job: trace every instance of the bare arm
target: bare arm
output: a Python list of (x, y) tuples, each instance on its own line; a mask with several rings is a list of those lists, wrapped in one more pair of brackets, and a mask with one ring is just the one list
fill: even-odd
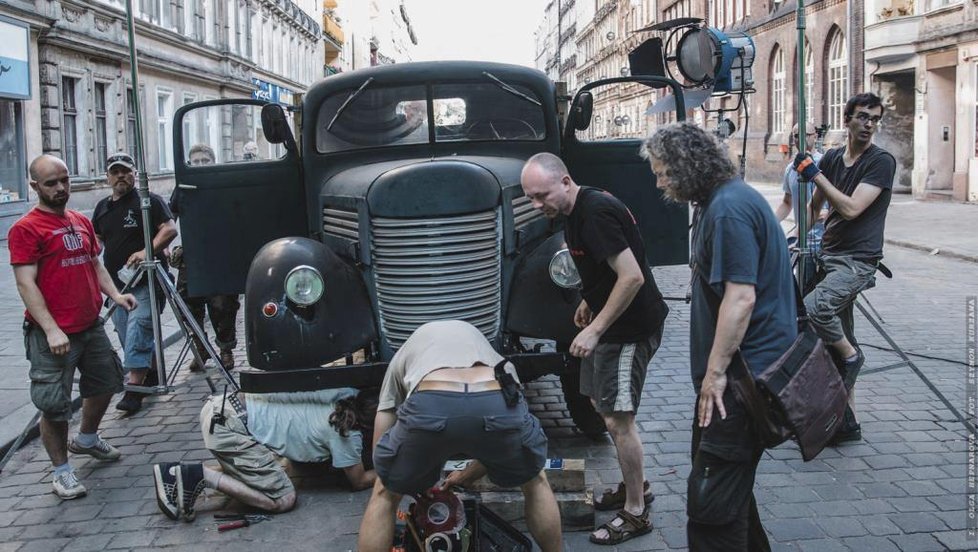
[[(154, 255), (161, 252), (174, 240), (178, 233), (174, 220), (170, 219), (162, 223), (157, 227), (157, 231), (152, 241), (152, 247)], [(132, 254), (127, 260), (126, 265), (132, 265), (142, 262), (145, 258), (145, 249), (140, 249)]]
[(627, 248), (617, 254), (608, 258), (607, 262), (617, 275), (617, 279), (603, 308), (575, 338), (570, 348), (570, 354), (579, 357), (586, 357), (592, 353), (600, 338), (628, 307), (645, 282), (644, 276), (640, 267), (631, 250)]
[(775, 213), (776, 217), (779, 222), (783, 221), (791, 212), (792, 208), (792, 195), (785, 193), (781, 203), (779, 203), (775, 209)]
[(110, 275), (103, 265), (97, 257), (93, 257), (92, 262), (95, 268), (99, 284), (100, 290), (114, 302), (129, 311), (138, 306), (138, 302), (132, 294), (121, 294), (115, 285)]
[(376, 448), (377, 444), (382, 436), (393, 426), (396, 421), (396, 415), (394, 409), (390, 409), (386, 410), (378, 410), (375, 417), (373, 433), (373, 447)]
[(49, 346), (54, 354), (59, 355), (66, 354), (69, 349), (69, 340), (67, 336), (59, 327), (47, 307), (46, 302), (36, 282), (37, 274), (37, 264), (28, 265), (14, 265), (13, 268), (18, 291), (27, 310), (34, 321), (46, 334)]
[(355, 465), (343, 468), (344, 473), (351, 485), (353, 491), (357, 491), (365, 489), (373, 486), (376, 479), (376, 472), (373, 470), (365, 470), (362, 462)]
[(727, 383), (726, 371), (734, 354), (738, 349), (746, 332), (755, 302), (755, 290), (753, 285), (724, 282), (724, 297), (719, 308), (715, 336), (708, 360), (707, 371), (701, 386), (698, 417), (701, 428), (710, 424), (714, 404), (720, 411), (721, 418), (725, 418), (726, 414), (722, 399)]
[[(851, 220), (862, 214), (865, 210), (882, 192), (882, 188), (863, 182), (858, 184), (851, 197), (836, 188), (822, 172), (813, 179), (818, 189), (815, 195), (816, 199), (820, 193), (840, 215), (847, 220)], [(817, 203), (813, 202), (813, 210), (821, 207), (821, 202)]]

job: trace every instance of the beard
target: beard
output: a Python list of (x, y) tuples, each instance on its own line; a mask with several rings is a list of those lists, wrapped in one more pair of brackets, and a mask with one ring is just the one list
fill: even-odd
[(40, 194), (38, 196), (39, 201), (46, 206), (53, 209), (59, 209), (64, 208), (67, 203), (70, 195), (66, 193), (61, 194), (57, 194), (52, 197), (46, 197)]

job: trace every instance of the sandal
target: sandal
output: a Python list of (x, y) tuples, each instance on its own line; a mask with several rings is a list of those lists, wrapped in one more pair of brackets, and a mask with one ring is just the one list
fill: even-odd
[[(616, 490), (606, 489), (600, 498), (600, 502), (596, 500), (594, 502), (595, 509), (599, 511), (608, 511), (619, 510), (625, 507), (626, 495), (625, 486), (624, 482), (620, 482)], [(644, 497), (644, 503), (647, 505), (654, 501), (655, 497), (651, 491), (649, 482), (645, 481), (643, 485)]]
[[(602, 525), (589, 535), (590, 542), (601, 545), (616, 545), (636, 537), (649, 533), (653, 529), (649, 514), (649, 508), (646, 507), (641, 516), (635, 516), (622, 509), (611, 521)], [(608, 533), (606, 538), (597, 538), (594, 534), (602, 529)]]

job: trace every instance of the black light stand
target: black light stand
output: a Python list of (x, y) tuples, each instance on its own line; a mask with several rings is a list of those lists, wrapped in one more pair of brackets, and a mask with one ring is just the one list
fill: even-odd
[[(231, 390), (237, 392), (240, 388), (227, 367), (223, 365), (216, 350), (208, 341), (201, 327), (194, 318), (170, 279), (154, 256), (152, 243), (150, 207), (151, 203), (142, 137), (142, 127), (135, 34), (132, 0), (127, 0), (126, 7), (135, 125), (135, 145), (137, 165), (139, 169), (137, 190), (140, 201), (145, 255), (133, 276), (122, 291), (127, 290), (145, 275), (149, 293), (154, 345), (154, 359), (159, 381), (155, 387), (126, 384), (125, 390), (151, 394), (164, 394), (170, 391), (177, 372), (189, 349), (202, 366), (206, 362), (193, 342), (203, 346), (207, 355), (221, 371)], [(162, 336), (160, 319), (161, 309), (156, 295), (160, 292), (171, 307), (186, 343), (178, 356), (174, 371), (168, 375), (163, 356), (164, 341)], [(107, 320), (117, 305), (113, 304), (105, 316)]]
[[(809, 182), (798, 173), (798, 191), (795, 198), (795, 208), (798, 230), (798, 243), (799, 254), (797, 268), (797, 283), (802, 295), (806, 295), (812, 282), (805, 281), (809, 278), (809, 264), (814, 262), (813, 255), (808, 239), (810, 211), (809, 206)], [(806, 25), (804, 0), (797, 0), (796, 14), (797, 40), (798, 96), (798, 150), (801, 154), (807, 151), (807, 115), (805, 77), (805, 33)]]

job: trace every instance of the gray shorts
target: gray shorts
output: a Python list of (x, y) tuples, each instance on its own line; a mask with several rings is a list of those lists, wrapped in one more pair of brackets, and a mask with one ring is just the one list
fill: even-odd
[(381, 437), (374, 451), (374, 462), (377, 474), (386, 488), (400, 494), (416, 494), (434, 485), (439, 480), (444, 463), (453, 457), (478, 459), (487, 469), (490, 480), (499, 486), (509, 488), (521, 486), (537, 476), (543, 468), (547, 455), (547, 439), (537, 418), (530, 413), (524, 400), (512, 407), (507, 406), (499, 390), (477, 392), (416, 391), (397, 409), (397, 419), (393, 427)]
[(660, 345), (663, 330), (661, 326), (654, 334), (645, 340), (632, 343), (599, 343), (592, 354), (581, 361), (580, 392), (593, 400), (599, 413), (608, 414), (615, 412), (637, 412), (639, 405), (649, 363)]
[(45, 419), (52, 421), (69, 421), (71, 416), (71, 394), (75, 368), (80, 372), (79, 390), (81, 398), (86, 398), (115, 393), (123, 390), (123, 374), (120, 361), (107, 336), (102, 321), (97, 321), (86, 330), (68, 335), (69, 341), (69, 352), (63, 355), (56, 355), (51, 352), (45, 332), (35, 324), (26, 325), (24, 333), (26, 356), (30, 364), (30, 393), (33, 404), (43, 413)]
[(224, 404), (226, 419), (225, 424), (214, 424), (214, 434), (210, 433), (211, 421), (215, 413), (220, 411), (222, 406), (222, 396), (213, 396), (204, 405), (200, 414), (200, 426), (205, 445), (218, 461), (224, 473), (258, 491), (274, 501), (296, 491), (293, 484), (271, 450), (256, 440), (248, 431), (229, 404)]

